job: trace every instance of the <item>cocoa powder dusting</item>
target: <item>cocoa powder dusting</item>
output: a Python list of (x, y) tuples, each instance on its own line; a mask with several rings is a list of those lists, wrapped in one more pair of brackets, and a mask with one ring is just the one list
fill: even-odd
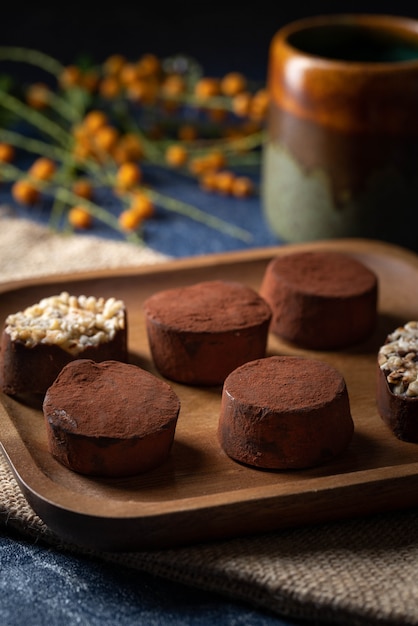
[(186, 332), (220, 332), (245, 328), (255, 326), (270, 318), (271, 314), (269, 306), (257, 292), (242, 284), (232, 281), (213, 280), (200, 283), (189, 286), (170, 289), (159, 292), (150, 297), (144, 304), (145, 313), (148, 318), (158, 323)]
[(278, 280), (290, 285), (296, 290), (301, 290), (308, 294), (326, 297), (344, 297), (357, 296), (375, 287), (377, 280), (375, 274), (364, 265), (353, 258), (338, 252), (326, 251), (310, 251), (279, 256), (271, 261), (271, 270)]
[[(254, 406), (265, 407), (277, 412), (302, 411), (308, 411), (330, 403), (345, 390), (345, 383), (341, 374), (333, 367), (323, 362), (303, 357), (284, 356), (258, 360), (248, 363), (231, 374), (225, 381), (225, 389), (230, 396), (239, 398), (241, 403)], [(257, 390), (255, 395), (254, 388)]]
[(79, 359), (67, 365), (47, 392), (44, 401), (44, 414), (51, 424), (55, 424), (67, 431), (93, 437), (125, 438), (142, 437), (167, 426), (172, 420), (177, 418), (180, 406), (177, 396), (168, 384), (142, 369), (136, 366), (116, 361), (107, 361), (99, 363), (86, 359)]

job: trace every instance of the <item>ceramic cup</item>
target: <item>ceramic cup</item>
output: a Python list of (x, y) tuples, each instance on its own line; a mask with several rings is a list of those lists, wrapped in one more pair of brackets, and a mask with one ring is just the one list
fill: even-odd
[(294, 242), (343, 237), (371, 237), (418, 249), (418, 21), (406, 18), (382, 15), (342, 15), (309, 17), (292, 23), (279, 30), (271, 42), (267, 83), (271, 102), (266, 141), (263, 150), (261, 191), (264, 213), (273, 231), (284, 241)]

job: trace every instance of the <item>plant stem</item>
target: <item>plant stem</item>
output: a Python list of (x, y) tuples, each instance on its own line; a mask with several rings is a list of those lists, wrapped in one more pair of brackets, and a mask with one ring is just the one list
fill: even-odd
[(0, 90), (0, 105), (18, 115), (23, 119), (47, 134), (57, 141), (61, 145), (66, 146), (70, 145), (72, 140), (71, 135), (60, 126), (51, 121), (44, 115), (26, 105), (16, 98), (2, 90)]
[[(193, 206), (173, 198), (151, 190), (147, 189), (146, 192), (155, 203), (169, 211), (175, 212), (247, 243), (250, 243), (252, 239), (252, 234), (248, 231), (237, 226), (229, 223), (215, 216), (210, 215)], [(69, 205), (82, 204), (91, 215), (119, 232), (126, 234), (119, 225), (118, 218), (98, 205), (88, 200), (81, 198), (66, 188), (61, 186), (52, 188), (47, 184), (31, 178), (29, 178), (30, 182), (41, 191), (48, 194)], [(2, 163), (0, 169), (3, 177), (12, 180), (17, 180), (23, 178), (25, 174), (13, 165)], [(54, 214), (54, 221), (57, 221), (57, 214)]]
[(102, 165), (91, 159), (83, 159), (81, 166), (77, 159), (72, 156), (71, 152), (65, 149), (43, 141), (31, 138), (16, 132), (0, 128), (0, 140), (29, 152), (47, 157), (58, 161), (70, 163), (72, 167), (78, 167), (88, 172), (98, 180), (98, 182), (109, 183), (114, 180)]
[(36, 66), (53, 75), (58, 79), (65, 67), (60, 62), (48, 55), (37, 50), (29, 49), (20, 47), (6, 46), (0, 46), (0, 60), (22, 62)]
[(146, 194), (158, 205), (169, 211), (175, 212), (212, 228), (218, 230), (247, 243), (252, 241), (252, 234), (248, 231), (225, 221), (215, 216), (208, 214), (194, 206), (171, 197), (166, 196), (158, 192), (147, 189)]
[(43, 141), (26, 136), (11, 130), (0, 128), (0, 140), (4, 142), (12, 145), (18, 148), (54, 159), (59, 160), (66, 158), (68, 156), (69, 152), (63, 148)]

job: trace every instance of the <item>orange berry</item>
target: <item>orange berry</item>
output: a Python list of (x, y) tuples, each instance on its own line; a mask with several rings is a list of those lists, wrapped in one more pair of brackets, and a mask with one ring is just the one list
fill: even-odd
[(217, 172), (211, 171), (203, 173), (204, 174), (199, 177), (199, 183), (201, 188), (205, 191), (212, 192), (216, 190), (216, 173)]
[(215, 184), (217, 191), (224, 195), (228, 195), (232, 193), (232, 189), (235, 177), (233, 173), (227, 170), (216, 173)]
[[(252, 133), (247, 132), (243, 127), (235, 128), (230, 127), (225, 129), (223, 133), (223, 137), (232, 141), (237, 142), (245, 139), (247, 135)], [(244, 144), (240, 145), (235, 145), (234, 149), (238, 152), (244, 152), (249, 151)]]
[(179, 127), (177, 135), (178, 135), (178, 139), (181, 141), (192, 141), (196, 140), (198, 136), (198, 132), (196, 127), (190, 124), (184, 124)]
[(130, 209), (125, 209), (127, 210), (122, 211), (118, 218), (119, 225), (123, 230), (128, 232), (137, 230), (140, 225), (142, 221), (142, 217), (134, 210)]
[(159, 59), (156, 55), (149, 53), (142, 55), (137, 64), (137, 70), (139, 76), (158, 76), (161, 71), (161, 63)]
[(207, 110), (207, 114), (210, 120), (216, 123), (220, 123), (224, 121), (225, 120), (227, 116), (227, 112), (225, 109), (219, 108), (210, 108)]
[(94, 70), (88, 70), (82, 74), (80, 78), (80, 82), (81, 86), (85, 88), (89, 93), (94, 93), (97, 89), (99, 82), (99, 77), (98, 73)]
[(36, 203), (40, 197), (40, 193), (32, 184), (25, 180), (19, 180), (14, 183), (11, 190), (12, 196), (18, 203), (25, 205), (32, 205)]
[(16, 155), (15, 149), (12, 145), (5, 143), (0, 143), (0, 161), (9, 163), (13, 161)]
[(103, 69), (105, 74), (112, 75), (118, 75), (125, 64), (126, 63), (126, 59), (123, 55), (119, 54), (113, 54), (108, 57), (103, 64)]
[(203, 156), (196, 157), (190, 161), (189, 166), (190, 171), (195, 175), (200, 176), (205, 173), (209, 171), (216, 171), (221, 169), (225, 167), (226, 163), (226, 158), (223, 152), (216, 150), (212, 151)]
[(50, 97), (50, 90), (48, 86), (42, 83), (37, 82), (31, 85), (27, 88), (25, 96), (27, 104), (33, 108), (39, 110), (45, 109), (48, 106)]
[(205, 77), (196, 82), (194, 92), (196, 97), (204, 99), (216, 96), (220, 94), (220, 82), (217, 78)]
[(208, 169), (207, 162), (205, 157), (193, 157), (189, 162), (189, 169), (191, 173), (196, 175), (199, 176), (203, 174)]
[(73, 65), (68, 65), (70, 66), (66, 66), (59, 77), (59, 83), (62, 88), (66, 89), (80, 84), (81, 76), (81, 71), (77, 66)]
[(89, 141), (83, 140), (79, 140), (73, 145), (72, 153), (75, 159), (79, 161), (82, 161), (89, 158), (94, 156), (94, 151)]
[(126, 162), (137, 161), (142, 159), (144, 155), (142, 146), (139, 137), (133, 133), (126, 133), (120, 137), (112, 153), (116, 163), (121, 164)]
[(247, 83), (246, 79), (242, 73), (236, 72), (230, 72), (223, 77), (220, 84), (220, 88), (222, 93), (227, 96), (231, 97), (235, 96), (239, 93), (243, 92), (247, 88)]
[(69, 210), (68, 215), (68, 221), (74, 228), (82, 230), (90, 228), (92, 225), (93, 220), (91, 215), (85, 207), (81, 206), (74, 206)]
[(237, 176), (232, 183), (231, 192), (233, 196), (241, 198), (247, 197), (251, 196), (254, 192), (254, 186), (253, 181), (249, 178), (245, 176)]
[(72, 188), (72, 192), (77, 195), (88, 200), (92, 198), (93, 192), (93, 188), (91, 183), (88, 179), (80, 178), (73, 182)]
[(50, 159), (46, 157), (39, 157), (33, 162), (28, 171), (30, 176), (39, 180), (50, 180), (55, 173), (56, 169), (56, 164)]
[(218, 150), (214, 150), (206, 154), (205, 158), (206, 164), (208, 168), (218, 170), (224, 168), (226, 165), (226, 156), (222, 151)]
[(116, 77), (112, 76), (105, 76), (99, 83), (98, 87), (98, 91), (101, 96), (106, 99), (111, 99), (116, 98), (120, 94), (121, 90), (121, 86), (119, 81)]
[(131, 189), (140, 182), (142, 176), (142, 172), (140, 168), (136, 163), (132, 162), (127, 162), (121, 164), (118, 169), (116, 175), (116, 185), (119, 189), (126, 190)]
[(165, 96), (177, 97), (185, 93), (186, 89), (186, 82), (184, 78), (180, 75), (175, 74), (171, 74), (165, 78), (161, 88), (162, 92)]
[(137, 80), (138, 76), (137, 68), (135, 64), (133, 63), (126, 62), (120, 69), (119, 75), (121, 83), (126, 86), (130, 85)]
[(156, 101), (158, 93), (159, 87), (157, 82), (153, 80), (143, 79), (138, 78), (138, 79), (132, 81), (127, 87), (127, 97), (132, 101), (138, 103), (150, 104)]
[(244, 136), (250, 135), (256, 132), (259, 132), (262, 127), (262, 121), (264, 120), (258, 119), (259, 120), (253, 119), (249, 119), (241, 126), (241, 130)]
[(188, 153), (185, 147), (181, 145), (177, 144), (173, 144), (166, 149), (165, 155), (165, 159), (168, 165), (172, 167), (181, 167), (185, 165), (187, 161), (188, 157)]
[(83, 124), (84, 128), (90, 133), (94, 133), (100, 128), (106, 126), (108, 123), (108, 119), (107, 114), (100, 110), (92, 110), (84, 116)]
[(252, 119), (260, 120), (265, 118), (267, 114), (269, 105), (269, 92), (265, 89), (259, 89), (254, 95), (251, 102), (249, 114)]
[(243, 92), (234, 96), (232, 100), (232, 109), (235, 114), (240, 117), (244, 117), (248, 116), (250, 111), (252, 99), (252, 94), (249, 92)]
[(98, 150), (107, 154), (110, 154), (117, 143), (119, 138), (119, 131), (114, 127), (109, 125), (105, 125), (97, 129), (92, 140), (93, 144)]
[(143, 156), (143, 150), (140, 139), (136, 134), (132, 133), (126, 133), (121, 137), (120, 142), (125, 148), (130, 156), (131, 160), (135, 161), (141, 159)]
[(130, 210), (136, 213), (143, 219), (147, 219), (153, 216), (155, 212), (155, 207), (153, 203), (149, 197), (141, 192), (133, 193), (132, 200), (130, 207)]

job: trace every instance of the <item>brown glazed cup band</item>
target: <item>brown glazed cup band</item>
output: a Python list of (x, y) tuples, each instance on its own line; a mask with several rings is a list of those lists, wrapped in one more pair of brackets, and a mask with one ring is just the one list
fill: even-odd
[[(352, 14), (309, 18), (292, 23), (280, 30), (272, 40), (269, 75), (270, 93), (274, 101), (287, 111), (299, 117), (312, 120), (325, 126), (343, 131), (380, 131), (397, 133), (410, 132), (418, 129), (418, 118), (416, 114), (418, 103), (418, 22), (412, 19), (380, 15), (360, 15)], [(351, 42), (356, 49), (368, 41), (376, 47), (375, 55), (367, 56), (367, 50), (361, 58), (340, 58), (333, 56), (331, 46), (334, 50), (334, 55), (348, 47)], [(394, 54), (392, 61), (388, 56), (391, 48)], [(409, 98), (404, 98), (407, 87)]]

